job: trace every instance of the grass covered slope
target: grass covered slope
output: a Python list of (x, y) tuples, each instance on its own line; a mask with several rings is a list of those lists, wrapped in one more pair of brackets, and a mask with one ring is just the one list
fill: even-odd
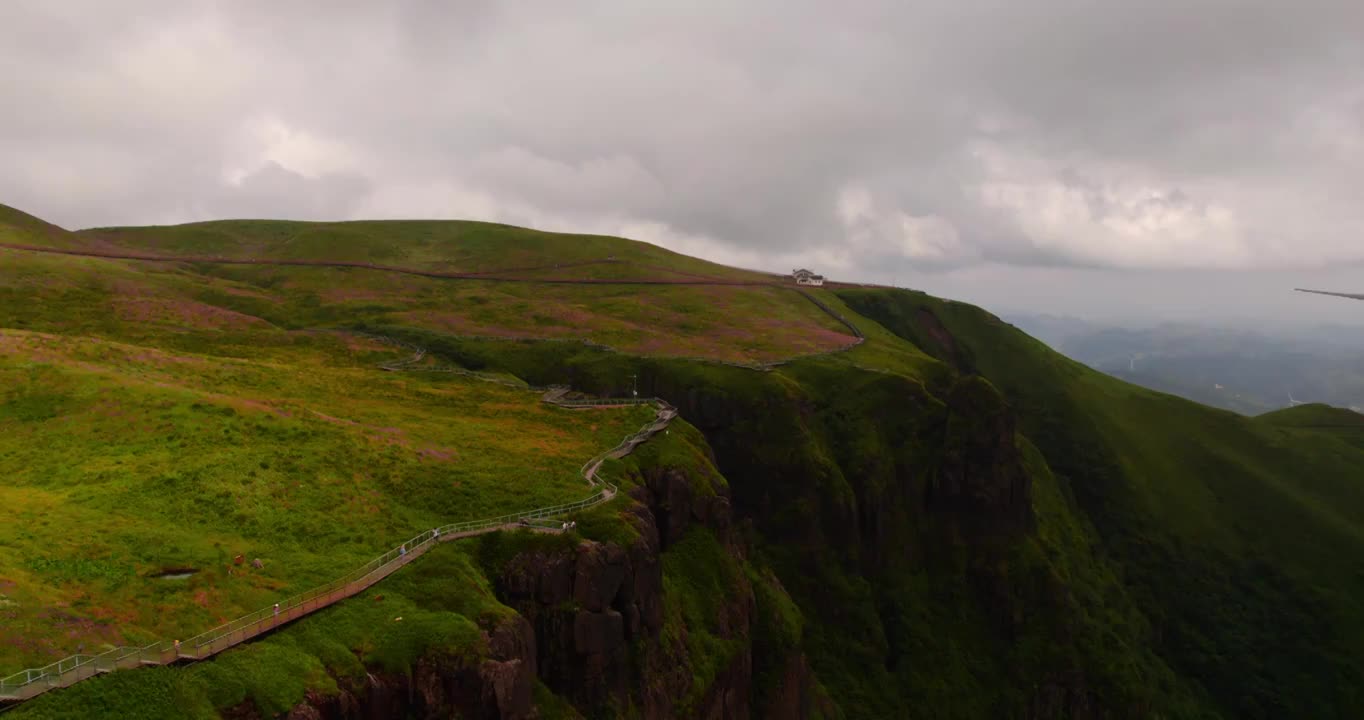
[[(378, 344), (324, 335), (282, 357), (254, 360), (224, 358), (93, 339), (0, 329), (0, 467), (6, 468), (0, 499), (7, 520), (0, 524), (0, 592), (4, 593), (0, 634), (0, 667), (8, 672), (107, 644), (141, 644), (160, 637), (185, 637), (341, 575), (405, 538), (432, 526), (573, 501), (591, 493), (578, 471), (584, 461), (639, 427), (651, 415), (647, 409), (573, 412), (542, 404), (537, 393), (452, 376), (382, 373), (372, 363), (395, 352)], [(230, 562), (237, 555), (264, 560), (263, 570)], [(156, 579), (158, 572), (194, 569), (186, 579)]]
[(562, 235), (484, 223), (448, 222), (299, 223), (266, 221), (229, 221), (181, 226), (90, 231), (74, 234), (52, 227), (60, 241), (33, 241), (30, 219), (15, 212), (13, 226), (0, 216), (0, 231), (17, 238), (12, 244), (63, 247), (77, 245), (101, 252), (132, 252), (181, 256), (375, 263), (428, 270), (496, 273), (519, 281), (445, 279), (354, 267), (165, 263), (43, 254), (0, 248), (6, 278), (0, 285), (0, 314), (12, 317), (11, 326), (65, 332), (98, 333), (126, 337), (147, 322), (169, 330), (297, 329), (358, 323), (403, 325), (468, 336), (588, 341), (638, 355), (695, 357), (741, 363), (762, 363), (839, 349), (855, 341), (846, 327), (792, 290), (756, 285), (594, 285), (544, 284), (537, 280), (675, 280), (705, 282), (707, 278), (767, 282), (772, 278), (687, 258), (644, 243), (609, 237)]
[(181, 667), (153, 667), (104, 675), (39, 697), (15, 709), (14, 718), (190, 718), (210, 720), (255, 712), (270, 717), (286, 713), (311, 693), (323, 698), (336, 696), (343, 681), (360, 686), (376, 681), (375, 672), (388, 678), (411, 674), (418, 659), (475, 667), (488, 653), (485, 629), (494, 628), (515, 613), (493, 599), (490, 584), (478, 563), (479, 544), (477, 540), (437, 546), (416, 563), (353, 599), (333, 606), (207, 661)]
[[(1072, 495), (1098, 533), (1105, 554), (1123, 568), (1127, 590), (1158, 635), (1157, 652), (1178, 673), (1195, 681), (1226, 717), (1351, 717), (1364, 710), (1364, 513), (1364, 451), (1328, 434), (1283, 427), (1290, 418), (1249, 419), (1129, 385), (1073, 363), (980, 309), (909, 292), (848, 290), (837, 293), (854, 309), (963, 370), (982, 373), (1003, 390), (1020, 415), (1023, 431), (1039, 446), (1066, 493)], [(1300, 408), (1293, 418), (1321, 413)]]
[(1256, 417), (1257, 421), (1278, 427), (1292, 433), (1309, 432), (1315, 434), (1328, 435), (1360, 449), (1364, 449), (1364, 415), (1347, 409), (1314, 403), (1297, 406), (1263, 414)]
[(86, 243), (64, 229), (11, 207), (0, 204), (0, 244), (26, 245), (40, 247), (68, 248), (81, 247)]
[[(658, 531), (630, 501), (615, 501), (577, 515), (579, 526), (568, 534), (497, 533), (437, 546), (419, 561), (358, 596), (205, 661), (174, 669), (158, 667), (103, 675), (21, 705), (14, 718), (100, 717), (108, 718), (175, 717), (204, 718), (283, 715), (326, 716), (359, 707), (372, 716), (400, 716), (393, 697), (403, 695), (412, 714), (447, 716), (453, 699), (458, 717), (494, 716), (514, 692), (514, 684), (497, 684), (496, 697), (478, 696), (478, 680), (527, 672), (526, 664), (553, 665), (555, 622), (537, 623), (541, 633), (531, 642), (532, 625), (504, 601), (498, 588), (550, 558), (569, 560), (600, 542), (630, 548), (659, 542), (640, 537), (639, 530)], [(756, 691), (778, 692), (772, 674), (800, 644), (800, 616), (775, 578), (751, 565), (725, 545), (727, 534), (695, 521), (670, 522), (668, 546), (651, 559), (662, 587), (640, 586), (647, 593), (659, 593), (662, 626), (654, 638), (639, 637), (619, 648), (616, 660), (649, 688), (631, 687), (632, 694), (666, 694), (675, 717), (699, 716), (715, 683), (726, 675), (740, 677), (759, 635), (765, 652), (752, 657)], [(725, 480), (708, 460), (704, 437), (682, 420), (666, 435), (658, 435), (626, 458), (610, 461), (623, 490), (643, 490), (647, 475), (685, 474), (691, 498), (712, 500), (725, 489)], [(628, 704), (570, 705), (576, 687), (559, 696), (542, 683), (533, 692), (538, 718), (639, 717), (641, 709)], [(583, 601), (580, 594), (546, 604), (533, 592), (530, 603), (538, 613), (554, 613), (568, 620), (562, 631), (571, 640)], [(590, 588), (594, 583), (580, 567), (572, 586)], [(759, 616), (749, 620), (748, 601), (755, 604)], [(487, 662), (518, 654), (513, 663)], [(433, 709), (433, 695), (450, 704)], [(423, 702), (420, 712), (413, 712), (414, 697)]]
[[(380, 372), (374, 365), (397, 356), (395, 349), (332, 331), (328, 327), (380, 323), (504, 337), (587, 338), (648, 353), (701, 355), (718, 359), (777, 360), (794, 353), (825, 351), (853, 340), (842, 326), (797, 293), (762, 287), (553, 286), (443, 280), (355, 268), (160, 263), (0, 249), (0, 463), (7, 475), (0, 492), (0, 606), (0, 670), (6, 673), (80, 651), (189, 635), (346, 572), (402, 538), (438, 523), (515, 511), (578, 498), (588, 493), (578, 471), (582, 462), (640, 426), (649, 410), (567, 411), (539, 404), (537, 394), (447, 375)], [(654, 271), (686, 276), (709, 267), (639, 244)], [(11, 238), (35, 245), (26, 216), (14, 215)], [(588, 251), (616, 250), (627, 241), (604, 239)], [(544, 264), (534, 240), (518, 256)], [(38, 227), (69, 245), (78, 245), (65, 230)], [(597, 530), (621, 534), (614, 520)], [(549, 249), (569, 247), (558, 235)], [(613, 273), (626, 265), (598, 264)]]
[(77, 235), (92, 246), (125, 248), (133, 251), (180, 255), (216, 256), (240, 259), (275, 259), (360, 262), (464, 273), (504, 272), (510, 269), (566, 269), (581, 264), (588, 276), (612, 277), (612, 262), (651, 268), (667, 276), (686, 276), (761, 281), (772, 279), (765, 274), (732, 268), (675, 253), (647, 243), (609, 236), (556, 233), (487, 222), (414, 220), (327, 222), (256, 220), (225, 220), (170, 226), (99, 228), (81, 231)]

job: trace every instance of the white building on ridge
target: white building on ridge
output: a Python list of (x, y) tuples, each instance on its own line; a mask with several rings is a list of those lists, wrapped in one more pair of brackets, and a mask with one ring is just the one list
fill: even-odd
[(798, 285), (822, 286), (825, 280), (824, 276), (815, 274), (811, 271), (807, 269), (797, 269), (793, 271), (792, 276)]

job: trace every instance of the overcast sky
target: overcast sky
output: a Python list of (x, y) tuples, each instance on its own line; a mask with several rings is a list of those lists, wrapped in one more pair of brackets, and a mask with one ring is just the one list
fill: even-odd
[(1364, 321), (1364, 303), (1291, 293), (1295, 285), (1364, 292), (1364, 2), (1338, 1), (1072, 0), (909, 2), (904, 0), (615, 2), (134, 0), (3, 0), (0, 11), (0, 200), (68, 227), (164, 223), (228, 217), (323, 219), (422, 217), (487, 219), (548, 229), (621, 234), (723, 262), (783, 271), (800, 264), (842, 279), (897, 283), (983, 304), (996, 312), (1041, 311), (1095, 318)]

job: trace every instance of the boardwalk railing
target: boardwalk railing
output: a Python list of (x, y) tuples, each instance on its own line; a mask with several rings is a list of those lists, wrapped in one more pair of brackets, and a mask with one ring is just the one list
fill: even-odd
[(205, 658), (363, 591), (415, 559), (438, 543), (506, 529), (527, 529), (537, 532), (562, 533), (562, 524), (551, 520), (604, 503), (617, 494), (615, 485), (597, 480), (596, 473), (605, 459), (623, 457), (660, 430), (664, 430), (677, 411), (663, 400), (631, 398), (620, 400), (594, 399), (562, 400), (563, 388), (551, 388), (544, 401), (571, 408), (653, 405), (658, 409), (655, 419), (611, 448), (588, 461), (581, 469), (582, 477), (598, 492), (582, 500), (490, 518), (452, 523), (420, 533), (341, 578), (309, 590), (180, 642), (161, 640), (142, 647), (117, 647), (97, 655), (75, 655), (40, 668), (28, 669), (0, 680), (0, 700), (26, 700), (54, 688), (66, 687), (100, 673), (146, 665), (167, 665), (182, 659), (196, 660)]

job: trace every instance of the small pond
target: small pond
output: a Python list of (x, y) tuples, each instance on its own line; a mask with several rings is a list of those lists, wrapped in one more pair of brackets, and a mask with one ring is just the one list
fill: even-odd
[(200, 571), (196, 568), (168, 568), (150, 576), (155, 579), (172, 580), (186, 579)]

